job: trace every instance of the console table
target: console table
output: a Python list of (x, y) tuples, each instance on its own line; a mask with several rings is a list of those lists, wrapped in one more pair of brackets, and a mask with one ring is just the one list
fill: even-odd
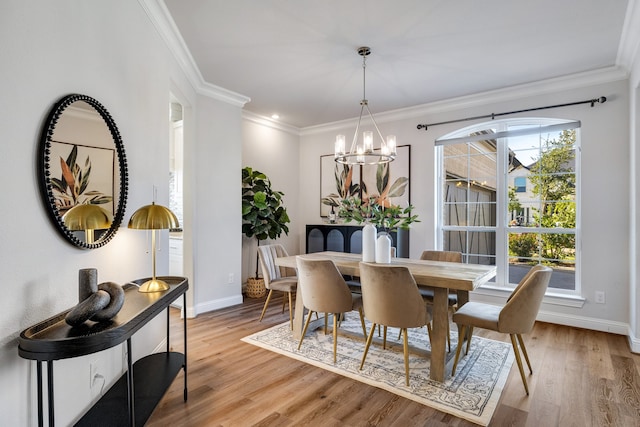
[[(127, 371), (78, 422), (76, 426), (143, 426), (180, 370), (184, 370), (184, 400), (187, 400), (187, 329), (186, 315), (183, 319), (184, 337), (184, 353), (170, 352), (169, 335), (169, 305), (182, 294), (185, 308), (188, 281), (185, 277), (160, 277), (171, 286), (166, 292), (140, 293), (137, 288), (149, 278), (136, 280), (124, 286), (125, 294), (124, 303), (119, 313), (111, 321), (96, 323), (88, 322), (78, 327), (71, 327), (64, 320), (68, 310), (21, 331), (18, 350), (20, 357), (37, 361), (38, 425), (43, 427), (43, 390), (42, 363), (47, 362), (48, 426), (54, 427), (53, 361), (90, 354), (113, 347), (127, 341)], [(166, 308), (167, 316), (167, 347), (166, 352), (152, 354), (132, 363), (131, 336)]]

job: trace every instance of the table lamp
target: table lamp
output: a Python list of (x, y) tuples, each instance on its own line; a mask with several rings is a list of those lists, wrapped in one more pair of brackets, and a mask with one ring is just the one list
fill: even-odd
[(139, 292), (155, 292), (169, 290), (169, 285), (165, 282), (156, 278), (156, 230), (179, 228), (179, 222), (175, 214), (169, 209), (160, 205), (156, 205), (154, 201), (151, 205), (147, 205), (140, 208), (131, 216), (128, 224), (128, 228), (135, 229), (152, 230), (152, 256), (153, 274), (152, 279), (142, 284), (139, 288)]
[(66, 227), (72, 231), (85, 231), (85, 242), (88, 244), (94, 244), (94, 230), (99, 229), (107, 229), (111, 227), (112, 219), (111, 214), (99, 206), (94, 204), (80, 204), (71, 208), (63, 215), (62, 219)]

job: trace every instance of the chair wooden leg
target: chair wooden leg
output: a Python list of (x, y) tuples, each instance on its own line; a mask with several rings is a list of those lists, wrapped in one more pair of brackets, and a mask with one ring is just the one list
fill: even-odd
[(283, 314), (285, 309), (286, 303), (286, 299), (284, 294), (283, 292), (282, 305), (282, 314)]
[(428, 334), (429, 340), (431, 343), (432, 328), (431, 323), (429, 323), (426, 325)]
[(409, 362), (408, 335), (407, 330), (408, 329), (404, 328), (402, 329), (403, 335), (403, 341), (404, 357), (405, 373), (406, 385), (409, 386)]
[(298, 349), (299, 350), (300, 348), (309, 325), (311, 317), (312, 317), (313, 311), (309, 311), (308, 316), (305, 322), (301, 337), (299, 342)]
[(375, 322), (372, 326), (371, 330), (368, 335), (363, 355), (360, 367), (359, 369), (362, 370), (365, 361), (370, 345), (372, 341), (373, 335), (375, 332), (376, 326)]
[(520, 352), (519, 352), (515, 334), (510, 334), (510, 336), (516, 359), (520, 373), (527, 396), (529, 393), (527, 381), (524, 372), (520, 355)]
[(334, 313), (333, 320), (333, 362), (335, 365), (337, 358), (337, 343), (338, 335), (337, 337), (338, 325), (338, 318), (340, 315), (336, 313)]
[(288, 292), (289, 305), (290, 323), (291, 330), (293, 330), (293, 312), (292, 297), (292, 293), (290, 292)]
[(469, 326), (469, 330), (467, 340), (467, 344), (465, 352), (465, 355), (468, 355), (472, 338), (473, 332), (473, 326)]
[(387, 325), (383, 326), (383, 349), (386, 349), (386, 345), (387, 329)]
[(458, 341), (456, 352), (452, 369), (452, 376), (454, 376), (459, 358), (460, 356), (461, 350), (463, 343), (463, 338), (465, 335), (466, 329), (466, 325), (460, 325), (460, 335)]
[(326, 336), (328, 329), (328, 313), (324, 313), (324, 333)]
[(451, 350), (451, 341), (450, 328), (449, 319), (447, 316), (447, 337), (448, 351), (450, 354)]
[(364, 317), (363, 309), (361, 308), (358, 309), (362, 328), (363, 332), (363, 337), (366, 337), (367, 335), (366, 327)]
[(520, 347), (524, 355), (526, 361), (529, 368), (530, 374), (533, 374), (532, 369), (528, 355), (526, 349), (526, 347), (522, 338), (521, 334), (517, 334), (517, 337), (520, 344)]
[(263, 318), (270, 300), (272, 296), (273, 290), (274, 289), (270, 289), (266, 300), (260, 317), (258, 321), (262, 321)]

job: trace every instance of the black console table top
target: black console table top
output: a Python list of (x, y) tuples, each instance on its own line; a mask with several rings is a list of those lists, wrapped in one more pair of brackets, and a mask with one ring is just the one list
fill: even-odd
[[(127, 284), (123, 287), (125, 291), (124, 305), (116, 316), (109, 321), (97, 323), (90, 322), (74, 327), (69, 326), (64, 320), (66, 315), (71, 309), (67, 310), (28, 328), (22, 331), (18, 339), (19, 345), (19, 355), (24, 358), (41, 361), (48, 361), (76, 357), (93, 353), (113, 347), (127, 340), (137, 331), (169, 305), (179, 296), (188, 290), (188, 280), (183, 277), (166, 276), (159, 278), (170, 284), (170, 289), (162, 292), (142, 293), (138, 291), (138, 287), (133, 284)], [(144, 283), (148, 278), (132, 281), (137, 285)]]

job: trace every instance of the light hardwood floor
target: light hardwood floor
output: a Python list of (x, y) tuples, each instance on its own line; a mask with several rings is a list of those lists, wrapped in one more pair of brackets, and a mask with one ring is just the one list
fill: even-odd
[[(179, 374), (148, 422), (149, 426), (469, 426), (473, 424), (387, 392), (240, 341), (242, 337), (288, 320), (288, 309), (283, 315), (280, 298), (273, 299), (263, 321), (257, 322), (265, 299), (247, 299), (240, 305), (204, 314), (188, 321), (188, 402), (183, 402), (183, 373)], [(537, 322), (531, 334), (523, 335), (535, 373), (528, 378), (531, 395), (526, 397), (515, 362), (512, 369), (490, 426), (640, 426), (640, 355), (631, 353), (624, 336)], [(171, 346), (181, 352), (182, 346), (182, 326), (177, 309), (172, 309)], [(488, 338), (509, 342), (508, 336), (478, 329), (477, 334)]]

